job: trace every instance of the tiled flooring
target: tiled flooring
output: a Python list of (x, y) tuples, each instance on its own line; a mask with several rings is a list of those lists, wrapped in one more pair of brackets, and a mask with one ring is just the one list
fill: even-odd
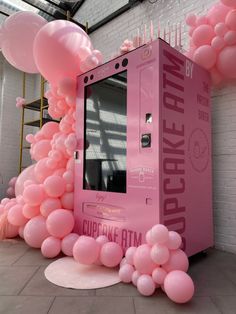
[(163, 314), (184, 313), (211, 314), (215, 313), (236, 314), (236, 255), (231, 254), (211, 249), (206, 257), (198, 256), (191, 260), (191, 264), (189, 272), (195, 283), (196, 292), (192, 301), (184, 305), (178, 305), (171, 302), (163, 292), (157, 291), (155, 295), (151, 297), (143, 297), (137, 292), (136, 288), (129, 284), (120, 284), (106, 288), (94, 290), (79, 290), (65, 289), (54, 285), (47, 281), (44, 276), (44, 268), (53, 261), (45, 259), (41, 256), (40, 251), (29, 248), (22, 240), (12, 240), (8, 241), (0, 242), (0, 313), (7, 314), (78, 314)]

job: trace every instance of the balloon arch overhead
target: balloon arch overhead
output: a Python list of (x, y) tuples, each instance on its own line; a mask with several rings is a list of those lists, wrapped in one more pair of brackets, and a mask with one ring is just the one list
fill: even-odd
[(217, 86), (219, 85), (236, 79), (236, 63), (231, 61), (236, 59), (236, 0), (222, 0), (211, 7), (207, 14), (203, 16), (198, 16), (191, 14), (186, 17), (186, 22), (189, 27), (189, 35), (190, 37), (189, 48), (186, 55), (194, 61), (205, 68), (209, 71), (212, 79), (213, 85)]

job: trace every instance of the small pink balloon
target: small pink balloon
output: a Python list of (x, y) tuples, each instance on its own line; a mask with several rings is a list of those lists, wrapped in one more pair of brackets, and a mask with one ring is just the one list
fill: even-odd
[(230, 45), (235, 45), (236, 43), (236, 31), (233, 31), (231, 30), (227, 32), (224, 36), (224, 40), (227, 45), (232, 46)]
[(32, 247), (36, 248), (40, 248), (42, 243), (46, 238), (50, 236), (47, 230), (46, 225), (46, 221), (44, 217), (40, 216), (36, 216), (27, 222), (24, 229), (24, 238), (27, 244)]
[(99, 243), (100, 247), (102, 247), (102, 245), (103, 245), (108, 242), (109, 242), (109, 241), (108, 237), (104, 235), (101, 235), (96, 238), (96, 242)]
[(171, 251), (170, 252), (170, 256), (168, 262), (162, 265), (162, 267), (168, 272), (175, 270), (181, 270), (185, 272), (187, 272), (189, 265), (189, 261), (187, 256), (185, 252), (179, 249)]
[(73, 249), (73, 253), (74, 259), (78, 262), (82, 264), (90, 265), (92, 264), (98, 259), (100, 248), (99, 244), (96, 242), (94, 238), (86, 236), (80, 236), (74, 245)]
[(166, 277), (164, 283), (164, 288), (167, 295), (171, 300), (177, 303), (185, 303), (189, 301), (190, 301), (193, 296), (194, 292), (194, 285), (192, 280), (189, 275), (184, 272), (179, 270), (174, 270), (176, 271), (171, 271)]
[(74, 245), (78, 239), (79, 237), (79, 235), (75, 233), (70, 233), (62, 239), (61, 244), (61, 248), (63, 253), (68, 256), (73, 256), (73, 249)]
[(230, 79), (235, 79), (236, 77), (236, 62), (232, 62), (232, 60), (236, 60), (236, 46), (228, 46), (221, 50), (218, 56), (217, 63), (217, 68), (219, 71), (225, 78)]
[(132, 275), (132, 282), (134, 286), (137, 286), (137, 282), (138, 278), (142, 275), (136, 270), (135, 270)]
[(223, 37), (228, 30), (227, 25), (226, 27), (225, 23), (221, 23), (223, 22), (216, 24), (216, 25), (214, 29), (215, 32), (217, 36)]
[(169, 231), (169, 238), (166, 244), (166, 245), (170, 250), (174, 250), (179, 249), (182, 243), (182, 239), (180, 235), (177, 232), (173, 231)]
[(194, 14), (191, 14), (187, 15), (187, 16), (185, 20), (187, 25), (190, 26), (195, 26), (196, 24), (196, 15)]
[(147, 244), (152, 245), (156, 244), (155, 243), (154, 239), (153, 241), (151, 230), (148, 230), (145, 236), (145, 237)]
[(160, 285), (162, 285), (164, 282), (165, 278), (167, 274), (167, 273), (163, 268), (159, 267), (158, 267), (154, 269), (152, 273), (152, 277), (154, 282)]
[(39, 215), (40, 214), (40, 210), (39, 206), (33, 206), (26, 204), (25, 204), (22, 209), (22, 212), (24, 216), (25, 217), (29, 219), (33, 218), (34, 217)]
[(207, 14), (207, 16), (209, 23), (213, 26), (221, 22), (224, 22), (226, 16), (230, 10), (230, 8), (226, 6), (221, 3), (217, 3), (217, 4), (211, 7)]
[(40, 205), (45, 198), (46, 196), (43, 186), (36, 184), (31, 184), (33, 185), (26, 186), (23, 193), (23, 197), (26, 204), (34, 206)]
[(218, 36), (217, 36), (213, 38), (211, 43), (211, 47), (217, 51), (220, 51), (225, 46), (225, 42), (223, 38)]
[(23, 214), (22, 211), (22, 205), (13, 205), (9, 210), (7, 218), (8, 218), (9, 223), (13, 224), (11, 225), (20, 226), (25, 225), (28, 220)]
[(120, 278), (122, 282), (126, 283), (130, 283), (132, 280), (132, 276), (134, 272), (134, 268), (133, 266), (129, 264), (126, 264), (122, 266), (119, 270), (119, 278)]
[(123, 258), (122, 259), (119, 266), (120, 268), (124, 265), (127, 264), (127, 261), (125, 257)]
[(154, 225), (151, 229), (151, 236), (153, 240), (154, 243), (162, 244), (166, 242), (168, 239), (168, 230), (164, 225), (158, 224), (156, 225)]
[(213, 28), (211, 25), (199, 25), (194, 31), (192, 35), (193, 42), (196, 47), (201, 47), (199, 46), (210, 44), (212, 40), (215, 35)]
[(58, 239), (54, 237), (51, 236), (47, 238), (43, 241), (41, 248), (42, 255), (47, 258), (53, 258), (57, 256), (60, 253), (61, 249), (61, 240)]
[(24, 238), (24, 227), (26, 226), (20, 226), (18, 231), (19, 235), (23, 240)]
[(221, 1), (224, 5), (229, 7), (236, 8), (236, 0), (221, 0)]
[(46, 224), (48, 232), (53, 236), (61, 239), (62, 238), (69, 234), (73, 230), (75, 221), (74, 222), (74, 217), (72, 213), (70, 211), (62, 209), (57, 209), (52, 212), (51, 212), (47, 218)]
[(133, 265), (133, 264), (134, 260), (133, 262), (134, 255), (136, 251), (137, 247), (129, 247), (126, 252), (125, 255), (126, 259), (128, 264)]
[(140, 293), (145, 296), (149, 296), (153, 294), (155, 292), (155, 288), (156, 288), (155, 284), (151, 276), (149, 275), (142, 275), (138, 278), (137, 283), (137, 288)]
[(45, 179), (53, 173), (53, 169), (49, 168), (47, 164), (48, 158), (44, 158), (36, 163), (35, 166), (34, 172), (36, 180), (40, 183), (43, 183)]
[(31, 155), (34, 160), (38, 161), (48, 156), (48, 154), (51, 149), (51, 145), (50, 140), (43, 139), (36, 143), (34, 145), (32, 149), (32, 153)]
[(70, 210), (73, 210), (74, 208), (74, 193), (72, 192), (66, 192), (62, 195), (61, 199), (61, 203), (63, 208)]
[(10, 197), (11, 198), (15, 196), (14, 188), (13, 187), (9, 187), (6, 192), (6, 195)]
[(225, 21), (226, 26), (231, 30), (234, 31), (236, 31), (236, 10), (231, 10), (227, 15)]
[(9, 182), (9, 186), (15, 186), (16, 180), (17, 182), (17, 177), (12, 177)]
[(10, 200), (9, 198), (4, 198), (1, 200), (1, 204), (5, 206)]
[(11, 225), (13, 224), (8, 223), (6, 227), (6, 238), (14, 238), (18, 235), (19, 231), (19, 227), (17, 226)]
[(209, 45), (204, 45), (202, 46), (197, 48), (195, 52), (194, 51), (193, 59), (196, 63), (208, 70), (212, 68), (215, 65), (217, 57), (216, 54), (215, 50)]
[(151, 248), (150, 256), (151, 254), (151, 258), (153, 261), (154, 262), (159, 265), (165, 264), (168, 260), (170, 255), (169, 252), (168, 248), (164, 245), (156, 244)]
[(196, 26), (199, 26), (204, 24), (208, 24), (208, 20), (206, 16), (199, 16), (198, 18), (197, 16), (196, 22)]
[(102, 53), (98, 50), (93, 50), (92, 52), (93, 54), (97, 59), (100, 65), (103, 61), (103, 57)]
[(61, 209), (61, 201), (57, 198), (47, 198), (41, 203), (40, 207), (40, 211), (42, 215), (43, 216), (47, 218), (50, 213), (57, 209)]
[(46, 139), (52, 139), (53, 135), (58, 132), (59, 132), (59, 124), (55, 122), (51, 121), (46, 123), (42, 126), (41, 131), (42, 133)]
[(150, 256), (150, 253), (151, 249), (149, 245), (145, 244), (138, 246), (133, 258), (135, 268), (142, 274), (151, 274), (154, 269), (156, 266), (156, 265), (152, 260)]
[(101, 263), (107, 267), (114, 267), (118, 265), (119, 265), (123, 256), (123, 251), (120, 245), (114, 242), (106, 242), (102, 247), (100, 253), (100, 259)]
[(45, 179), (44, 183), (43, 183), (45, 191), (49, 197), (58, 197), (62, 196), (65, 191), (66, 184), (64, 179), (59, 176), (53, 175), (54, 176), (49, 176), (49, 177)]

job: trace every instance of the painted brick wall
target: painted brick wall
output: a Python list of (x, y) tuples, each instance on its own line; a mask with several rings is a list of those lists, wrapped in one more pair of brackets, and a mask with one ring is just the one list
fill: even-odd
[[(213, 186), (214, 208), (215, 242), (216, 247), (228, 251), (236, 253), (236, 85), (212, 92), (213, 136)], [(203, 14), (217, 1), (211, 0), (206, 1), (204, 0), (159, 0), (153, 5), (147, 0), (123, 14), (91, 34), (91, 38), (95, 48), (101, 50), (106, 60), (117, 51), (123, 40), (137, 34), (137, 27), (144, 28), (144, 23), (149, 24), (152, 19), (155, 28), (159, 20), (162, 27), (169, 24), (183, 22), (186, 15), (191, 12), (198, 14)], [(86, 0), (86, 6), (81, 7), (78, 16), (81, 21), (88, 21), (90, 25), (95, 22), (97, 11), (93, 8), (94, 0)], [(184, 26), (182, 31), (184, 48), (186, 48), (187, 38), (187, 30)], [(111, 5), (111, 0), (102, 0), (101, 8), (106, 4), (108, 9)], [(124, 2), (116, 0), (119, 4)]]

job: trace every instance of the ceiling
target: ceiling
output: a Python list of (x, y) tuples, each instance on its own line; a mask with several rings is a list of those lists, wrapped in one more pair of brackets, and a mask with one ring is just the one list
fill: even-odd
[[(132, 7), (138, 4), (144, 0), (124, 0), (117, 2), (113, 2), (113, 5), (109, 6), (109, 8), (106, 7), (104, 12), (102, 18), (99, 19), (99, 13), (98, 18), (95, 23), (91, 23), (89, 15), (86, 17), (86, 21), (81, 24), (78, 17), (83, 4), (92, 5), (86, 0), (1, 0), (0, 5), (0, 16), (8, 16), (18, 11), (25, 10), (34, 12), (40, 15), (49, 21), (57, 19), (66, 19), (71, 21), (78, 25), (84, 29), (89, 33), (94, 31), (128, 10)], [(99, 12), (101, 2), (96, 2), (96, 0), (93, 0), (93, 7), (94, 11), (98, 10)], [(87, 22), (89, 26), (86, 30), (86, 22)]]

